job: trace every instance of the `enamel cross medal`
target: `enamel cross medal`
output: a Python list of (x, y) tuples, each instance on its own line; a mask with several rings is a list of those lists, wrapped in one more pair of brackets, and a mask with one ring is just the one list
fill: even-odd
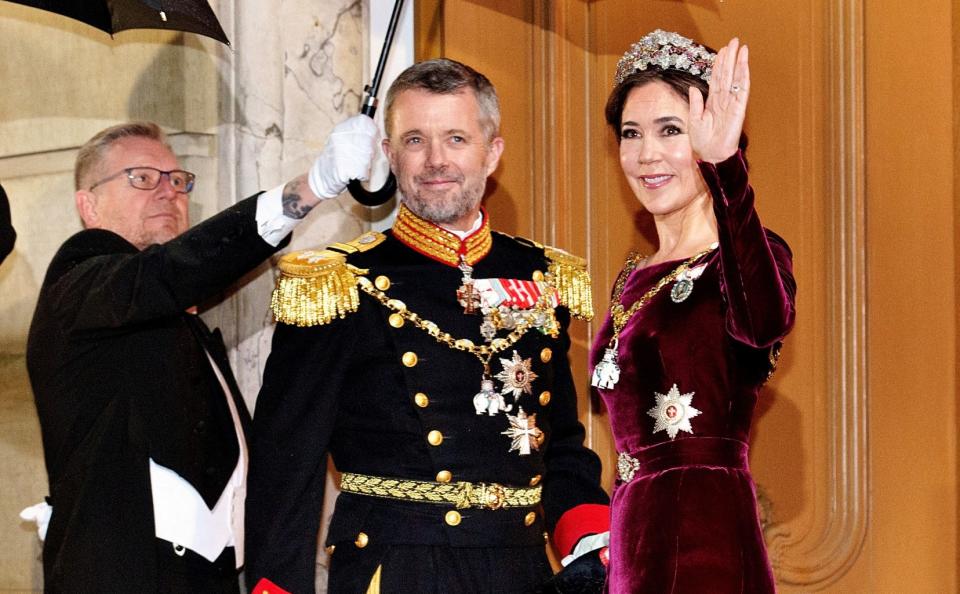
[(611, 345), (606, 348), (602, 360), (595, 366), (590, 385), (594, 387), (604, 389), (611, 389), (616, 385), (619, 380), (620, 374), (620, 369), (617, 363), (617, 359), (618, 339), (615, 338)]
[(472, 277), (473, 267), (468, 264), (464, 256), (460, 254), (460, 264), (458, 266), (462, 273), (462, 284), (457, 290), (457, 297), (458, 301), (464, 308), (464, 314), (472, 314), (476, 313), (481, 302), (480, 296), (474, 285), (474, 280)]
[(530, 455), (531, 450), (538, 450), (544, 439), (544, 434), (536, 425), (536, 414), (528, 415), (520, 407), (517, 416), (507, 415), (510, 424), (510, 428), (500, 433), (511, 438), (512, 440), (510, 452), (517, 450), (520, 456)]

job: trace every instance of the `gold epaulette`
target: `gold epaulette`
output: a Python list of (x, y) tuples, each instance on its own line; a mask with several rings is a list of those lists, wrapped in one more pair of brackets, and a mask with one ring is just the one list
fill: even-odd
[(343, 318), (348, 313), (355, 312), (359, 305), (357, 278), (366, 272), (347, 263), (345, 254), (329, 250), (305, 250), (284, 255), (279, 262), (280, 275), (271, 300), (271, 308), (278, 322), (302, 327), (327, 324), (336, 318)]
[(547, 246), (543, 246), (544, 254), (549, 261), (548, 270), (548, 280), (558, 291), (560, 302), (567, 307), (573, 316), (579, 319), (590, 321), (594, 315), (592, 300), (592, 285), (590, 276), (586, 266), (586, 260), (559, 249)]
[(381, 243), (386, 239), (386, 235), (376, 231), (368, 231), (357, 238), (351, 241), (343, 243), (334, 243), (327, 248), (349, 254), (368, 251)]

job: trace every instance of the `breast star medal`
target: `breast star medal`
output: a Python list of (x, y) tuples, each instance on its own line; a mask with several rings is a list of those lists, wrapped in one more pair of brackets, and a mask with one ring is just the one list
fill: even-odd
[(511, 447), (507, 452), (518, 451), (521, 456), (529, 455), (533, 449), (538, 451), (544, 440), (544, 434), (536, 425), (536, 413), (528, 416), (520, 406), (517, 416), (510, 415), (506, 415), (510, 423), (510, 428), (500, 433), (512, 439)]
[(656, 405), (647, 411), (648, 415), (656, 420), (653, 432), (654, 434), (665, 430), (672, 441), (681, 430), (693, 435), (693, 431), (690, 420), (702, 413), (691, 405), (695, 392), (680, 394), (677, 384), (673, 385), (666, 395), (655, 392)]
[(504, 383), (501, 393), (506, 394), (512, 392), (515, 399), (521, 396), (524, 392), (528, 394), (532, 394), (532, 382), (539, 376), (531, 370), (531, 358), (522, 359), (518, 353), (514, 350), (512, 360), (504, 359), (500, 359), (503, 369), (494, 377)]

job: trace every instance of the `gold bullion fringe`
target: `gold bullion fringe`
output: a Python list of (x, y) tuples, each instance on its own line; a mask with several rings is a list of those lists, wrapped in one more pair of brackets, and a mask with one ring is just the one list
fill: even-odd
[(345, 255), (325, 250), (320, 252), (312, 251), (298, 252), (285, 255), (279, 263), (281, 274), (271, 298), (271, 308), (278, 322), (303, 327), (327, 324), (337, 318), (342, 318), (359, 308), (359, 294), (357, 286), (357, 277), (366, 272), (346, 263)]
[(594, 315), (592, 299), (592, 282), (584, 259), (555, 248), (546, 247), (544, 251), (549, 262), (548, 269), (548, 280), (558, 291), (560, 302), (568, 308), (573, 316), (579, 319), (588, 321), (592, 319)]

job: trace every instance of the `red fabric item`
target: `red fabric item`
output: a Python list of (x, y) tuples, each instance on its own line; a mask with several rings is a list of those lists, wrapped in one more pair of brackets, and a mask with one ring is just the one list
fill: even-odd
[(278, 586), (266, 578), (261, 578), (261, 579), (252, 590), (252, 594), (291, 594), (291, 593)]
[(555, 550), (561, 558), (571, 553), (578, 541), (585, 536), (592, 534), (599, 534), (609, 530), (609, 506), (598, 504), (583, 504), (572, 508), (563, 514), (554, 529), (552, 541)]

